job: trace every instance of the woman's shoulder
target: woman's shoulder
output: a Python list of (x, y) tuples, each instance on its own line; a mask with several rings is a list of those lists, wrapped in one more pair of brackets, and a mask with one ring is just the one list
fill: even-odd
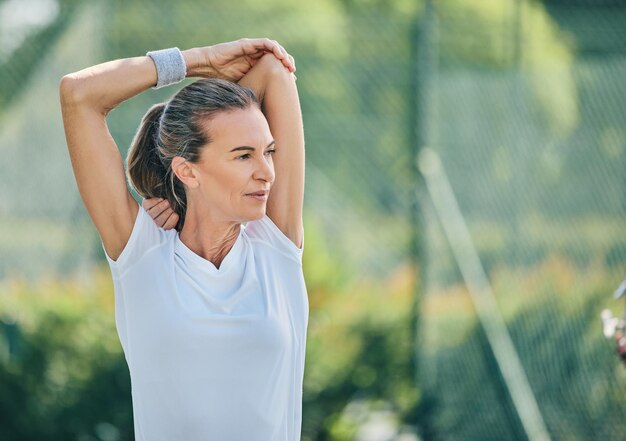
[(304, 243), (302, 248), (298, 248), (274, 223), (270, 217), (264, 214), (262, 218), (250, 221), (245, 224), (244, 232), (249, 237), (252, 242), (256, 242), (269, 247), (300, 262), (302, 258)]
[(178, 233), (175, 229), (165, 230), (157, 226), (145, 209), (140, 205), (129, 240), (119, 256), (116, 260), (112, 259), (104, 252), (108, 262), (114, 272), (120, 275), (139, 262), (147, 255), (158, 249), (170, 248), (169, 245), (173, 244)]

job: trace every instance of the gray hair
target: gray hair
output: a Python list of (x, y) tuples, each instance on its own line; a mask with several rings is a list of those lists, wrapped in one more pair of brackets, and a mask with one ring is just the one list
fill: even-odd
[(144, 116), (129, 149), (127, 157), (127, 176), (132, 187), (144, 198), (165, 198), (179, 218), (176, 228), (179, 232), (184, 224), (187, 201), (184, 187), (173, 171), (171, 165), (174, 157), (179, 156), (192, 163), (198, 163), (200, 156), (201, 148), (213, 141), (205, 123), (214, 117), (219, 113), (254, 106), (260, 109), (259, 100), (251, 89), (233, 82), (220, 79), (211, 78), (197, 81), (184, 87), (167, 102), (153, 105)]

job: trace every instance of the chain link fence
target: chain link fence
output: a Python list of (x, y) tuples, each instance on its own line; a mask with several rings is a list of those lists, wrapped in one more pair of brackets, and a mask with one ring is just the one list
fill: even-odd
[[(194, 1), (179, 2), (175, 8), (165, 1), (126, 2), (111, 0), (67, 6), (63, 11), (53, 11), (48, 25), (60, 28), (53, 37), (23, 41), (21, 46), (3, 55), (2, 77), (4, 105), (0, 115), (0, 146), (7, 159), (0, 167), (0, 192), (2, 221), (0, 275), (19, 273), (31, 276), (58, 269), (68, 271), (92, 261), (103, 261), (100, 244), (79, 199), (65, 147), (58, 102), (58, 80), (63, 74), (109, 59), (140, 55), (156, 47), (192, 47), (247, 37), (267, 36), (277, 40), (296, 57), (307, 147), (306, 209), (324, 222), (324, 230), (340, 255), (344, 254), (357, 274), (385, 273), (405, 260), (411, 229), (408, 220), (412, 179), (407, 148), (407, 102), (409, 41), (408, 33), (411, 17), (376, 18), (373, 14), (352, 15), (337, 10), (341, 3), (327, 2), (299, 8), (251, 2), (242, 8)], [(176, 87), (147, 92), (122, 104), (107, 119), (123, 156), (145, 110), (156, 101), (165, 100), (175, 92)], [(17, 72), (10, 65), (23, 57), (36, 59)], [(30, 0), (33, 5), (48, 4), (48, 0)], [(3, 10), (13, 6), (11, 1), (3, 2)]]
[[(62, 75), (105, 60), (142, 54), (151, 49), (175, 46), (185, 48), (248, 37), (266, 36), (278, 40), (296, 59), (307, 149), (305, 215), (308, 243), (304, 258), (312, 305), (302, 439), (408, 440), (416, 436), (400, 425), (419, 426), (422, 439), (623, 439), (626, 373), (600, 331), (599, 310), (616, 306), (609, 295), (626, 273), (625, 184), (626, 10), (619, 0), (390, 1), (386, 2), (325, 1), (294, 5), (282, 1), (230, 3), (144, 1), (0, 0), (0, 150), (4, 159), (0, 165), (0, 292), (10, 292), (15, 280), (34, 280), (79, 275), (91, 287), (94, 268), (106, 266), (100, 242), (77, 192), (62, 131), (57, 84)], [(365, 306), (366, 292), (374, 292), (382, 307), (362, 321), (368, 325), (389, 316), (388, 307), (412, 308), (394, 294), (397, 284), (372, 282), (393, 280), (399, 268), (413, 264), (417, 244), (421, 288), (417, 347), (419, 383), (399, 382), (411, 360), (397, 356), (414, 336), (401, 328), (350, 328), (345, 337), (336, 331), (347, 319), (330, 313), (334, 308), (346, 317)], [(145, 93), (119, 106), (107, 119), (123, 156), (143, 113), (152, 103), (169, 98), (175, 88)], [(125, 439), (127, 427), (110, 419), (80, 439)], [(368, 420), (364, 398), (385, 397), (376, 420)], [(343, 310), (327, 299), (348, 277), (354, 287), (338, 296)], [(18, 327), (0, 310), (6, 341), (16, 338)], [(417, 160), (424, 180), (417, 183)]]
[(422, 92), (418, 108), (423, 109), (423, 146), (419, 160), (425, 183), (422, 196), (425, 233), (420, 353), (423, 393), (423, 431), (426, 439), (465, 440), (625, 439), (626, 372), (615, 353), (615, 343), (602, 337), (599, 312), (608, 306), (618, 313), (622, 312), (611, 294), (626, 275), (626, 197), (624, 172), (626, 163), (626, 7), (622, 1), (550, 1), (513, 0), (497, 2), (433, 2), (417, 48), (431, 55), (424, 57)]
[[(389, 439), (415, 439), (413, 428), (398, 429), (402, 424), (414, 426), (415, 402), (418, 396), (411, 360), (412, 335), (404, 333), (409, 326), (388, 312), (398, 291), (410, 305), (414, 270), (410, 253), (414, 230), (411, 219), (415, 181), (410, 150), (410, 31), (420, 3), (360, 4), (335, 0), (297, 4), (280, 1), (269, 2), (143, 1), (0, 0), (0, 151), (4, 160), (0, 165), (0, 338), (0, 381), (0, 439), (37, 439), (42, 432), (49, 439), (126, 440), (132, 431), (127, 373), (116, 343), (111, 343), (112, 363), (87, 364), (87, 360), (108, 358), (81, 352), (93, 331), (69, 331), (84, 322), (110, 323), (93, 310), (87, 320), (61, 324), (70, 307), (57, 311), (70, 294), (51, 302), (47, 292), (33, 294), (35, 306), (29, 306), (18, 281), (48, 280), (41, 290), (45, 291), (59, 281), (78, 276), (83, 284), (57, 290), (84, 293), (87, 300), (73, 300), (76, 309), (95, 298), (94, 287), (104, 286), (98, 269), (107, 268), (100, 241), (79, 197), (65, 144), (58, 97), (58, 83), (62, 75), (106, 60), (141, 55), (154, 48), (203, 46), (244, 37), (269, 37), (281, 43), (296, 59), (307, 150), (305, 205), (306, 246), (304, 265), (311, 306), (304, 398), (303, 440), (351, 438), (365, 440), (386, 432)], [(141, 117), (151, 105), (170, 96), (183, 85), (148, 91), (118, 106), (106, 120), (124, 158)], [(40, 346), (54, 338), (51, 348), (71, 332), (86, 337), (67, 349), (32, 348), (43, 361), (37, 365), (26, 358), (30, 337)], [(385, 399), (379, 413), (384, 422), (370, 421), (368, 397)], [(47, 362), (62, 353), (65, 360), (85, 360), (77, 375), (70, 364)], [(34, 421), (28, 426), (11, 417), (14, 408)], [(42, 320), (15, 313), (21, 309), (40, 312)], [(111, 381), (111, 389), (104, 394), (96, 381)], [(101, 406), (96, 413), (89, 404), (92, 395)], [(110, 328), (107, 334), (97, 337), (108, 341), (116, 337)], [(386, 321), (393, 325), (389, 333), (379, 329)], [(371, 310), (372, 320), (363, 312)]]

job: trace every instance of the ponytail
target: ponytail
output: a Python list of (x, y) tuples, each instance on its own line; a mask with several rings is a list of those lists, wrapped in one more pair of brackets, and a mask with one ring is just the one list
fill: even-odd
[(184, 222), (186, 199), (183, 186), (173, 174), (170, 167), (166, 168), (161, 159), (159, 151), (159, 136), (161, 120), (165, 107), (165, 103), (160, 103), (151, 107), (142, 119), (138, 130), (133, 139), (127, 155), (127, 176), (131, 185), (139, 195), (145, 198), (162, 198), (167, 199), (171, 208), (180, 216), (176, 229), (180, 231)]
[(179, 156), (192, 163), (198, 163), (202, 148), (212, 140), (205, 123), (220, 112), (236, 109), (245, 109), (252, 106), (260, 109), (260, 104), (255, 94), (251, 89), (226, 80), (211, 78), (199, 80), (184, 87), (171, 98), (167, 105), (163, 103), (152, 106), (145, 115), (133, 140), (127, 155), (127, 177), (132, 187), (144, 198), (163, 198), (168, 200), (170, 206), (179, 217), (176, 229), (180, 232), (184, 224), (186, 211), (186, 198), (185, 187), (175, 175), (171, 166), (173, 158)]

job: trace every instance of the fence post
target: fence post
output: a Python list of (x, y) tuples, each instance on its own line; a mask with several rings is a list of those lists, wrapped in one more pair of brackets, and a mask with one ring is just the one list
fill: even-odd
[(428, 438), (429, 428), (427, 413), (431, 407), (429, 397), (425, 395), (422, 383), (424, 364), (420, 360), (421, 334), (419, 330), (421, 326), (420, 313), (426, 273), (425, 269), (424, 238), (425, 225), (424, 214), (424, 204), (427, 196), (424, 190), (424, 182), (419, 171), (418, 159), (421, 149), (429, 143), (431, 134), (429, 128), (431, 119), (429, 113), (432, 108), (432, 89), (428, 86), (435, 68), (436, 58), (436, 46), (433, 42), (433, 33), (436, 19), (432, 0), (425, 0), (424, 8), (414, 21), (410, 35), (410, 103), (407, 124), (409, 131), (409, 142), (414, 188), (410, 216), (412, 225), (411, 252), (411, 260), (416, 272), (416, 280), (412, 316), (411, 314), (414, 347), (412, 364), (415, 374), (416, 387), (421, 393), (418, 412), (415, 416), (417, 421), (418, 414), (423, 417), (418, 429)]

